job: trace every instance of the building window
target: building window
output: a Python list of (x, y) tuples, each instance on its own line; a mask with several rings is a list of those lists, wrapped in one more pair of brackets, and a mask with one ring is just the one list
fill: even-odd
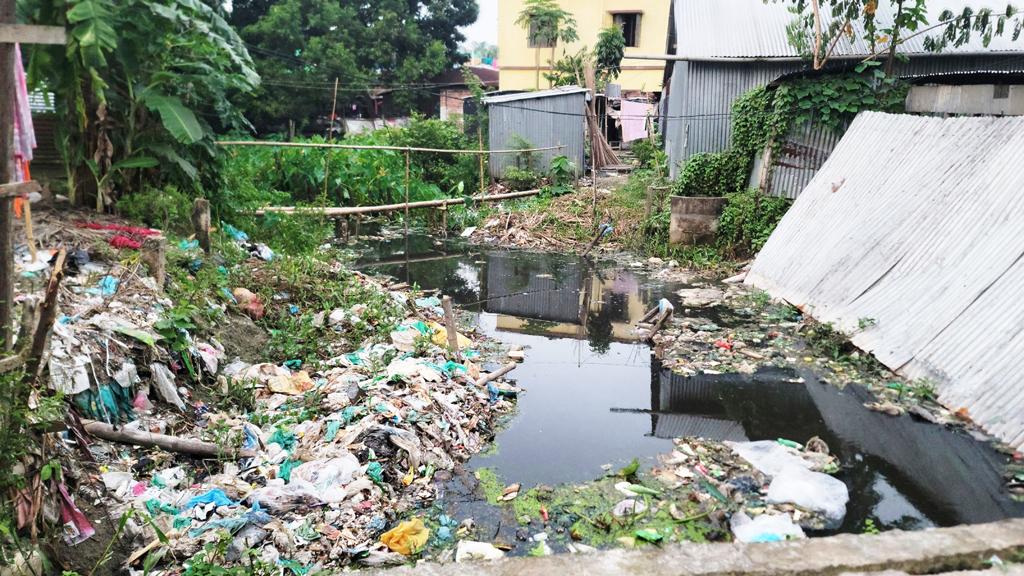
[(641, 13), (617, 13), (612, 15), (614, 23), (622, 29), (625, 40), (626, 47), (639, 47), (640, 35)]
[(537, 25), (535, 22), (531, 22), (529, 30), (529, 36), (528, 40), (529, 44), (529, 48), (553, 48), (556, 44), (556, 39), (542, 39), (537, 37), (538, 35)]
[(995, 85), (994, 90), (993, 99), (1008, 99), (1010, 95), (1010, 85)]

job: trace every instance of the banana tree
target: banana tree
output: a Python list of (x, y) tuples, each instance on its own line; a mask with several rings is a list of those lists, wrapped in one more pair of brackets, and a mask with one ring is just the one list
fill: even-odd
[(232, 102), (240, 95), (251, 92), (260, 83), (244, 43), (216, 10), (200, 0), (19, 0), (19, 17), (26, 22), (67, 26), (69, 42), (64, 50), (39, 48), (32, 51), (29, 69), (34, 86), (55, 91), (66, 128), (63, 149), (69, 175), (69, 196), (81, 202), (84, 190), (95, 192), (97, 209), (107, 208), (117, 197), (149, 185), (175, 184), (186, 190), (200, 190), (204, 178), (210, 180), (217, 149), (212, 140), (215, 130), (246, 129), (248, 123)]

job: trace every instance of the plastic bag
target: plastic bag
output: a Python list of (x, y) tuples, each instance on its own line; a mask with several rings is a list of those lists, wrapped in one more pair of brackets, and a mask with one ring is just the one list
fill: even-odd
[(192, 498), (186, 503), (183, 509), (186, 510), (199, 506), (212, 503), (218, 506), (232, 506), (238, 503), (230, 499), (223, 490), (217, 488)]
[(295, 479), (287, 485), (275, 483), (271, 483), (252, 492), (247, 499), (251, 504), (258, 504), (273, 515), (279, 515), (301, 509), (323, 506), (326, 502), (317, 494), (315, 487), (307, 481)]
[(361, 464), (355, 456), (350, 453), (344, 453), (341, 457), (324, 460), (317, 460), (304, 463), (293, 469), (291, 477), (308, 481), (319, 489), (324, 490), (337, 486), (349, 484), (361, 468)]
[(153, 376), (153, 380), (157, 394), (165, 401), (176, 406), (180, 411), (185, 411), (185, 405), (179, 395), (174, 382), (174, 376), (167, 366), (159, 363), (154, 363), (149, 366)]
[(307, 372), (302, 371), (288, 376), (281, 376), (271, 379), (268, 383), (268, 387), (272, 392), (290, 395), (300, 395), (312, 389), (315, 385)]
[(496, 560), (504, 557), (505, 553), (491, 544), (487, 543), (465, 540), (459, 540), (456, 551), (456, 562), (462, 563), (463, 562), (481, 560)]
[(763, 514), (753, 519), (741, 512), (733, 515), (730, 521), (730, 526), (737, 541), (746, 543), (757, 542), (775, 542), (793, 539), (802, 539), (807, 537), (800, 526), (794, 524), (789, 514)]
[(767, 501), (774, 504), (791, 503), (804, 508), (822, 513), (829, 522), (830, 526), (838, 526), (845, 516), (849, 493), (846, 485), (841, 481), (826, 474), (795, 467), (791, 467), (774, 477), (767, 492)]
[[(448, 340), (447, 331), (445, 327), (435, 322), (431, 322), (427, 324), (433, 333), (432, 341), (435, 345), (444, 347), (447, 346)], [(459, 348), (462, 349), (473, 347), (473, 342), (466, 336), (457, 333), (457, 337)]]
[(396, 527), (381, 536), (380, 541), (392, 551), (408, 556), (417, 553), (426, 545), (430, 532), (419, 518), (401, 523)]

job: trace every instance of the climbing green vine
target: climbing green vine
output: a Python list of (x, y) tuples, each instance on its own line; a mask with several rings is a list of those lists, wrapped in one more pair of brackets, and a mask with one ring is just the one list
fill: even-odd
[(860, 112), (865, 110), (896, 112), (904, 108), (908, 85), (900, 79), (886, 75), (877, 62), (864, 62), (853, 71), (787, 80), (776, 88), (758, 87), (737, 98), (732, 106), (731, 148), (724, 152), (695, 154), (683, 165), (673, 190), (675, 194), (686, 196), (721, 196), (743, 190), (746, 186), (754, 158), (770, 144), (781, 146), (786, 135), (795, 127), (811, 123), (839, 133)]
[(904, 110), (909, 85), (898, 78), (886, 75), (878, 62), (864, 62), (855, 71), (812, 78), (801, 78), (789, 81), (779, 86), (774, 95), (773, 112), (777, 126), (787, 129), (811, 122), (834, 131), (841, 131), (860, 111), (898, 112)]

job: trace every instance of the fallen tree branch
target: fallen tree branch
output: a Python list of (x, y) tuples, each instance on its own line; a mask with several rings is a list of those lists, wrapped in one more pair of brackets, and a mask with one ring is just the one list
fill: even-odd
[(250, 450), (238, 450), (231, 448), (225, 448), (209, 442), (135, 430), (117, 429), (112, 425), (102, 422), (83, 419), (82, 423), (86, 432), (98, 438), (114, 442), (149, 447), (156, 447), (169, 451), (194, 456), (215, 458), (226, 457), (246, 457), (253, 456), (254, 452)]
[(476, 386), (483, 386), (492, 381), (504, 376), (516, 368), (518, 364), (513, 362), (506, 365), (500, 369), (487, 375), (482, 377), (476, 381)]

